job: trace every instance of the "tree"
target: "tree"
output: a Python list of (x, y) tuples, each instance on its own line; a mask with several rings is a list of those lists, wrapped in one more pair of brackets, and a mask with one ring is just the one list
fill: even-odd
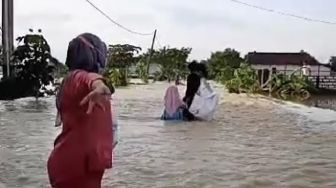
[(157, 50), (155, 50), (152, 57), (152, 61), (159, 65), (161, 70), (160, 80), (166, 80), (171, 81), (177, 78), (178, 77), (185, 77), (188, 71), (187, 70), (187, 60), (189, 55), (191, 51), (191, 48), (184, 48), (184, 47), (180, 49), (176, 48), (172, 48), (164, 47), (164, 48)]
[(3, 79), (0, 83), (0, 100), (16, 99), (19, 98), (33, 96), (38, 97), (44, 94), (40, 92), (40, 89), (54, 81), (53, 73), (54, 67), (52, 59), (54, 59), (51, 55), (50, 51), (50, 47), (39, 29), (39, 32), (36, 34), (31, 33), (17, 38), (18, 46), (15, 50), (12, 56), (11, 60), (12, 66), (14, 69), (13, 74), (9, 78)]
[(118, 44), (119, 45), (110, 45), (108, 49), (108, 57), (107, 68), (104, 74), (108, 81), (108, 84), (113, 84), (116, 86), (127, 86), (128, 84), (128, 69), (131, 65), (135, 65), (138, 62), (139, 58), (137, 55), (140, 52), (141, 48), (139, 47), (127, 44), (122, 45)]
[(41, 33), (41, 30), (39, 30), (38, 34), (29, 34), (17, 38), (18, 46), (14, 52), (13, 55), (15, 70), (16, 75), (18, 79), (24, 80), (30, 83), (33, 90), (34, 95), (37, 96), (39, 95), (39, 90), (42, 86), (47, 85), (53, 82), (53, 75), (52, 75), (54, 67), (52, 63), (53, 56), (52, 58), (50, 51), (50, 47), (48, 43)]
[(208, 59), (208, 61), (209, 75), (210, 79), (223, 80), (230, 80), (234, 75), (234, 71), (239, 68), (244, 59), (241, 57), (239, 52), (233, 49), (228, 48), (223, 51), (218, 51), (214, 53), (212, 53), (210, 59)]
[(53, 67), (54, 65), (53, 77), (56, 78), (60, 78), (65, 76), (68, 72), (69, 71), (67, 66), (59, 61), (59, 60), (53, 57), (50, 60)]
[(147, 84), (148, 83), (149, 73), (147, 70), (148, 67), (147, 58), (146, 56), (142, 55), (140, 58), (138, 63), (137, 63), (135, 72), (142, 81)]

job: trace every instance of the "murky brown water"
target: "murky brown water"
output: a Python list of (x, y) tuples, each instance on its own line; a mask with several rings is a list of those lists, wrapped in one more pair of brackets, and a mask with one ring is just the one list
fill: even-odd
[[(250, 98), (243, 96), (225, 95), (216, 116), (216, 120), (212, 122), (165, 124), (158, 119), (162, 110), (162, 98), (166, 85), (161, 83), (149, 86), (132, 86), (132, 89), (117, 89), (118, 104), (120, 113), (121, 135), (121, 142), (117, 148), (113, 170), (109, 171), (105, 176), (104, 187), (123, 188), (232, 188), (266, 187), (277, 188), (336, 188), (336, 112), (305, 107), (288, 103), (280, 104), (276, 102), (261, 98)], [(53, 97), (37, 102), (33, 99), (25, 99), (12, 102), (0, 102), (0, 188), (5, 187), (11, 188), (18, 187), (36, 188), (41, 187), (49, 187), (46, 171), (46, 160), (51, 149), (53, 141), (59, 130), (53, 127), (55, 111)]]

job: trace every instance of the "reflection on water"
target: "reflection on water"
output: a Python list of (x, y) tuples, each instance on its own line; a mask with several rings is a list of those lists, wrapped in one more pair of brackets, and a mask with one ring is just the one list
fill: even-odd
[[(286, 103), (281, 104), (264, 99), (232, 95), (225, 95), (220, 87), (215, 88), (224, 96), (214, 121), (208, 122), (166, 124), (158, 119), (162, 110), (162, 100), (167, 84), (157, 84), (148, 86), (133, 86), (129, 89), (117, 89), (116, 102), (120, 115), (121, 141), (117, 148), (115, 158), (114, 169), (105, 175), (104, 187), (123, 188), (157, 187), (182, 188), (213, 188), (226, 187), (230, 188), (267, 187), (293, 187), (332, 188), (336, 187), (336, 121), (325, 121), (316, 114), (326, 112), (297, 105)], [(43, 187), (48, 187), (48, 181), (46, 173), (46, 160), (51, 149), (53, 141), (59, 130), (53, 127), (55, 112), (53, 98), (48, 98), (36, 103), (34, 99), (25, 99), (16, 101), (0, 102), (0, 187), (30, 187), (34, 188)], [(336, 117), (336, 112), (328, 111), (328, 116)]]

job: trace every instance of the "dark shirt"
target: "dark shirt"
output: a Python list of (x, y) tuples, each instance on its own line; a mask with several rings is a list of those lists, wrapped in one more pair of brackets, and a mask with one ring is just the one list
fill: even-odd
[(201, 80), (200, 76), (194, 73), (191, 73), (187, 78), (187, 88), (185, 96), (183, 100), (187, 104), (188, 108), (190, 107), (194, 98), (194, 97), (198, 90), (200, 86), (200, 82)]

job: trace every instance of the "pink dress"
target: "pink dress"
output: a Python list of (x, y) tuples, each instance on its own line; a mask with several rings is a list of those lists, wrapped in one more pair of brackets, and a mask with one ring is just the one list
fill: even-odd
[(93, 80), (102, 79), (100, 75), (83, 71), (73, 71), (64, 82), (61, 99), (60, 108), (60, 113), (63, 126), (61, 134), (56, 138), (53, 151), (51, 153), (48, 162), (48, 172), (51, 185), (56, 188), (100, 188), (104, 170), (112, 167), (112, 144), (113, 136), (111, 110), (111, 104), (107, 99), (104, 112), (101, 108), (95, 108), (91, 114), (86, 114), (87, 106), (79, 106), (80, 102), (91, 90)]

